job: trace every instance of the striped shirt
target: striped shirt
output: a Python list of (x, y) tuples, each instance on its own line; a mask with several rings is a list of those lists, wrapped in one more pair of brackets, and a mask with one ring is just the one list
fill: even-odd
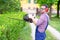
[(42, 15), (41, 13), (40, 19), (37, 20), (38, 31), (41, 32), (45, 32), (45, 29), (47, 25), (48, 19), (49, 21), (49, 15), (48, 17), (47, 13), (43, 13)]

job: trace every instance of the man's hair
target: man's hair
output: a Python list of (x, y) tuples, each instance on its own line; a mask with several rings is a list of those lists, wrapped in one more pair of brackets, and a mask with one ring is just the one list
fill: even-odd
[(48, 8), (48, 5), (44, 4), (46, 5), (41, 5), (44, 6), (47, 8)]

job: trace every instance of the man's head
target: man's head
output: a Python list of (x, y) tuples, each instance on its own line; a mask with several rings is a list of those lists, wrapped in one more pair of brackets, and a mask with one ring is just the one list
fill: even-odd
[(42, 5), (40, 9), (40, 13), (43, 13), (48, 12), (48, 8), (47, 5)]

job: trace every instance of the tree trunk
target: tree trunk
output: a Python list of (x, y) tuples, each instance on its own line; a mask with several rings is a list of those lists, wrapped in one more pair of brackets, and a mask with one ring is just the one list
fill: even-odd
[(22, 12), (22, 7), (20, 9)]
[(59, 2), (58, 0), (57, 7), (57, 18), (59, 18)]
[(4, 11), (0, 10), (0, 14), (4, 13), (2, 12)]
[(50, 9), (49, 16), (51, 19), (52, 9), (52, 2), (50, 5)]

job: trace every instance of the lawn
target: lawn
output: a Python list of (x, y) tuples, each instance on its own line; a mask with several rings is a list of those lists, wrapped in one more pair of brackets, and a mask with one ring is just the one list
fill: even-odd
[(60, 18), (52, 17), (50, 21), (50, 25), (60, 32)]
[(56, 39), (47, 29), (46, 34), (46, 40), (56, 40)]

